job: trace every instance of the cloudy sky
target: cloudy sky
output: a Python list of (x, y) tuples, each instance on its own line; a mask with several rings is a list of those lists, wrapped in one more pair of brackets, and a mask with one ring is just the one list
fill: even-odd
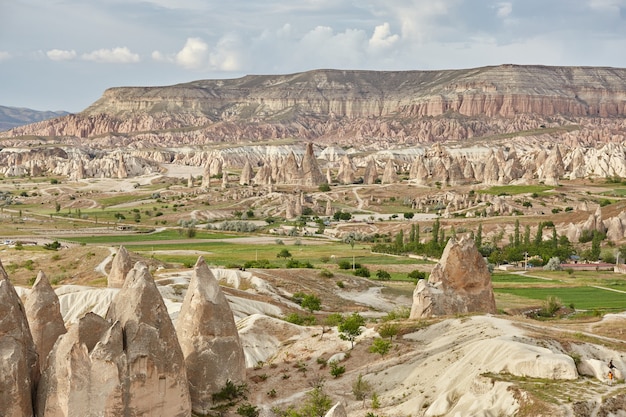
[(120, 86), (168, 85), (201, 79), (234, 78), (249, 74), (283, 74), (322, 68), (382, 70), (419, 70), (465, 68), (506, 63), (626, 67), (626, 0), (129, 0), (0, 0), (0, 105), (47, 110), (81, 111), (100, 97), (105, 88)]

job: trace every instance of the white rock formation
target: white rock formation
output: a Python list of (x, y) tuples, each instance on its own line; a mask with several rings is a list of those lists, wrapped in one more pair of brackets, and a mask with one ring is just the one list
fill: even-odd
[(0, 262), (0, 412), (3, 417), (33, 417), (33, 400), (35, 380), (37, 379), (37, 352), (30, 331), (24, 307), (13, 286), (9, 280), (5, 270)]
[(193, 411), (200, 414), (208, 414), (213, 404), (212, 395), (220, 391), (229, 380), (237, 384), (245, 381), (245, 358), (236, 325), (228, 302), (211, 271), (201, 256), (196, 263), (176, 324), (177, 335), (184, 357)]

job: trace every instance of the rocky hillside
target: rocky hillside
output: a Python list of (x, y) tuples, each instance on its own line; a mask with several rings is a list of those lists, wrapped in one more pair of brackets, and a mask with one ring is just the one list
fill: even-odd
[(41, 121), (60, 117), (68, 114), (67, 112), (61, 111), (40, 111), (24, 108), (0, 106), (0, 131), (8, 130), (15, 127), (35, 123)]
[(228, 80), (205, 80), (164, 87), (111, 88), (102, 97), (82, 113), (11, 130), (9, 136), (25, 135), (91, 137), (115, 133), (132, 134), (151, 132), (161, 140), (197, 144), (290, 138), (332, 142), (350, 142), (387, 141), (395, 144), (464, 139), (572, 124), (586, 120), (621, 119), (626, 115), (626, 69), (590, 67), (558, 67), (504, 65), (463, 70), (431, 71), (398, 71), (394, 72), (319, 70), (289, 75), (254, 75)]

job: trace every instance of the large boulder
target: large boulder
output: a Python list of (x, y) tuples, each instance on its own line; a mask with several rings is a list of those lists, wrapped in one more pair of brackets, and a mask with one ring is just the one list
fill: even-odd
[(63, 318), (61, 314), (59, 298), (51, 286), (45, 274), (40, 270), (35, 282), (25, 301), (25, 309), (32, 335), (38, 355), (38, 367), (41, 372), (45, 371), (47, 357), (59, 337), (66, 332)]
[(108, 287), (115, 288), (121, 288), (123, 285), (127, 274), (132, 268), (132, 262), (130, 256), (128, 252), (124, 246), (120, 246), (119, 250), (113, 260), (110, 271), (108, 275)]
[(410, 318), (420, 318), (477, 312), (486, 313), (496, 313), (496, 308), (490, 273), (484, 259), (476, 247), (473, 240), (469, 238), (463, 238), (458, 242), (452, 237), (446, 245), (440, 261), (433, 269), (428, 280), (420, 280), (413, 294), (413, 302)]
[(119, 321), (123, 332), (127, 362), (127, 377), (125, 415), (146, 415), (166, 417), (187, 417), (192, 413), (183, 354), (173, 325), (164, 302), (152, 277), (144, 264), (138, 262), (128, 274), (123, 287), (112, 301), (106, 317), (111, 322)]
[(222, 292), (216, 279), (201, 256), (195, 266), (187, 292), (177, 319), (176, 328), (185, 361), (193, 411), (200, 414), (207, 414), (213, 405), (212, 394), (219, 392), (229, 380), (239, 384), (245, 380), (245, 356), (231, 309), (227, 300)]
[(33, 417), (33, 405), (34, 385), (37, 378), (37, 354), (23, 305), (0, 262), (0, 414), (4, 417)]
[(100, 316), (92, 313), (88, 313), (71, 326), (66, 334), (62, 335), (54, 347), (48, 358), (48, 366), (42, 375), (38, 389), (37, 404), (37, 417), (73, 417), (94, 416), (109, 417), (124, 416), (125, 409), (126, 356), (123, 350), (124, 346), (121, 326), (119, 321), (112, 325)]

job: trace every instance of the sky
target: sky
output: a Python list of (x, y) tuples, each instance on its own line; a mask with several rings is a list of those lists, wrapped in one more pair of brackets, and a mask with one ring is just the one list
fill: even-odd
[(324, 68), (374, 70), (423, 70), (456, 69), (505, 64), (523, 64), (626, 67), (626, 0), (200, 0), (0, 0), (0, 105), (45, 110), (81, 111), (98, 99), (106, 88), (124, 86), (162, 86), (204, 79), (238, 78), (247, 74), (286, 74)]

